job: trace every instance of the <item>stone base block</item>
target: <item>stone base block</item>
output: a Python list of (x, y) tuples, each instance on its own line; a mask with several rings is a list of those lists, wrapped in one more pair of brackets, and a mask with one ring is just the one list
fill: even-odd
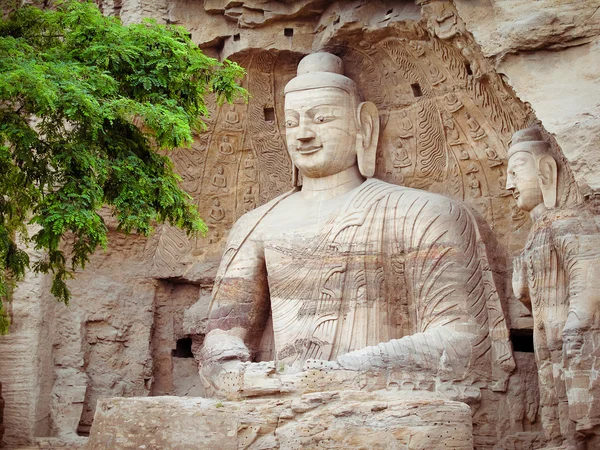
[(431, 393), (397, 392), (369, 392), (339, 391), (306, 394), (296, 398), (268, 399), (254, 399), (235, 402), (223, 402), (213, 399), (169, 397), (127, 398), (104, 399), (99, 401), (87, 449), (159, 449), (163, 450), (188, 449), (217, 449), (224, 450), (255, 449), (283, 449), (287, 450), (321, 448), (336, 449), (409, 449), (413, 450), (432, 449), (473, 450), (471, 411), (466, 404), (442, 399)]

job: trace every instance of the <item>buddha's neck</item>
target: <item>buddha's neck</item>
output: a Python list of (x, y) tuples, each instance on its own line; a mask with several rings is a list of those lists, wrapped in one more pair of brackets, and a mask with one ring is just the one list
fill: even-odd
[(318, 178), (314, 178), (304, 177), (301, 191), (303, 198), (313, 200), (326, 200), (346, 193), (364, 183), (364, 179), (356, 165), (334, 175)]
[(532, 220), (532, 221), (536, 222), (539, 218), (547, 209), (544, 203), (540, 203), (534, 208), (530, 211), (530, 216)]

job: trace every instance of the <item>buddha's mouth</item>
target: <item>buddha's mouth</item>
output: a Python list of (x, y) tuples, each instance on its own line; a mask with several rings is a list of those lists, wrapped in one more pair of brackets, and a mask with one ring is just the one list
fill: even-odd
[(320, 146), (310, 146), (298, 148), (297, 149), (298, 152), (303, 155), (314, 153), (321, 149), (322, 147), (322, 145), (318, 145)]

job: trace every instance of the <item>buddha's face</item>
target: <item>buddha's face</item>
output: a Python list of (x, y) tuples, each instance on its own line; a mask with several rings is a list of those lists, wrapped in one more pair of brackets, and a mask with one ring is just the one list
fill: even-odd
[(336, 174), (357, 164), (356, 139), (358, 130), (355, 116), (357, 102), (345, 91), (335, 88), (319, 88), (292, 92), (285, 96), (285, 119), (287, 146), (293, 163), (305, 177), (318, 178)]
[(543, 202), (543, 196), (540, 186), (536, 161), (534, 157), (531, 153), (524, 151), (518, 151), (509, 158), (507, 170), (507, 174), (506, 189), (511, 191), (519, 208), (528, 212)]

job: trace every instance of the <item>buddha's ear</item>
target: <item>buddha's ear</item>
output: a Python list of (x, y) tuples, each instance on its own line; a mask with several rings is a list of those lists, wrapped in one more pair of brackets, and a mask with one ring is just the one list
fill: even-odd
[(538, 170), (539, 182), (542, 193), (544, 204), (547, 208), (552, 208), (556, 207), (557, 201), (558, 179), (558, 173), (556, 160), (552, 156), (546, 155), (540, 158), (538, 162)]
[(365, 177), (373, 177), (375, 173), (375, 168), (377, 148), (379, 135), (379, 117), (377, 108), (375, 104), (371, 102), (363, 102), (358, 106), (357, 113), (358, 132), (356, 145), (358, 165), (360, 173)]

